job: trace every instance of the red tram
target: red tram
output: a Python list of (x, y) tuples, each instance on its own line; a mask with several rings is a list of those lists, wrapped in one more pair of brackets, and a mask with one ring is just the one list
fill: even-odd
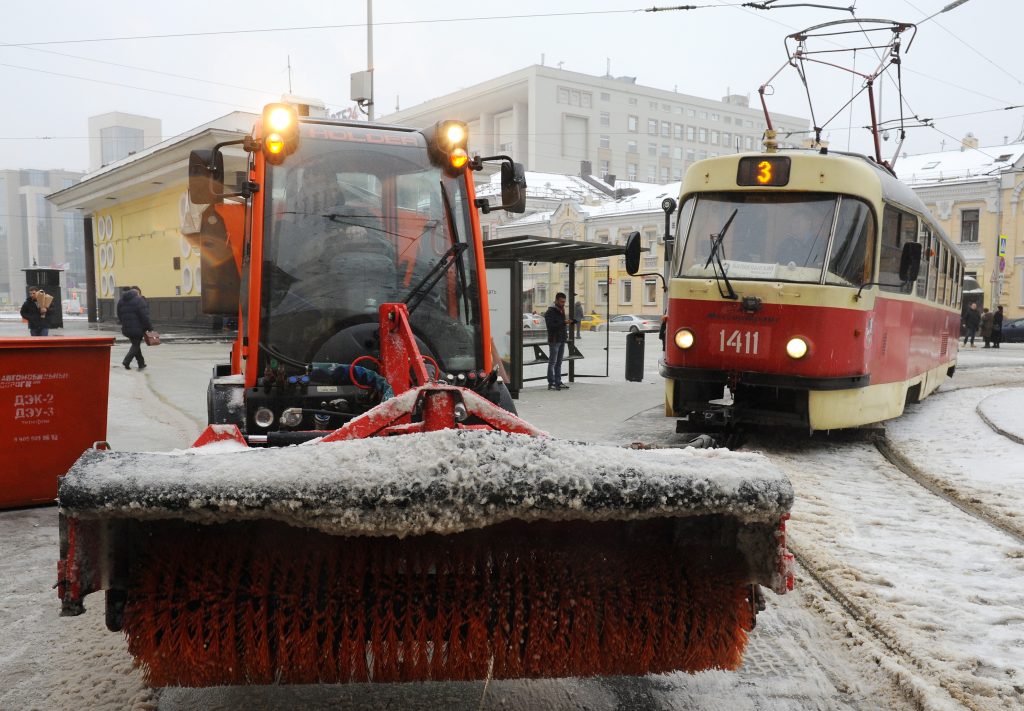
[(679, 429), (709, 429), (748, 424), (803, 426), (812, 431), (855, 427), (899, 416), (908, 402), (917, 402), (931, 393), (956, 367), (964, 262), (960, 253), (931, 217), (921, 200), (885, 167), (860, 155), (797, 150), (717, 157), (697, 163), (687, 171), (681, 190), (670, 273), (665, 353), (659, 370), (666, 379), (666, 415), (684, 419)]

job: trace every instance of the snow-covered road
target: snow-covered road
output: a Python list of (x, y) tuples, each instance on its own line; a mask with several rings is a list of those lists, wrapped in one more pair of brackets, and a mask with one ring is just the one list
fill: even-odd
[[(768, 594), (768, 610), (759, 616), (743, 669), (736, 673), (672, 674), (633, 679), (570, 680), (366, 686), (146, 690), (121, 637), (104, 629), (102, 597), (89, 598), (89, 612), (78, 618), (60, 618), (53, 586), (57, 553), (56, 510), (49, 507), (0, 513), (0, 709), (286, 709), (481, 708), (592, 709), (760, 709), (1021, 708), (1024, 696), (1024, 548), (1008, 535), (954, 508), (896, 470), (868, 441), (789, 441), (764, 444), (793, 480), (798, 496), (790, 531), (792, 544), (814, 571), (798, 570), (798, 590), (781, 598)], [(1010, 386), (1024, 383), (1024, 347), (994, 353), (966, 352), (954, 383), (886, 428), (891, 443), (919, 466), (1012, 521), (1024, 502), (1022, 445), (995, 432), (980, 413), (1007, 431), (1024, 434), (1024, 390)], [(117, 449), (164, 450), (187, 446), (205, 421), (205, 388), (211, 365), (225, 354), (225, 344), (169, 344), (146, 352), (151, 367), (142, 373), (112, 368), (108, 437)], [(644, 383), (622, 382), (621, 347), (612, 346), (612, 378), (576, 382), (568, 393), (528, 387), (518, 404), (522, 416), (555, 435), (591, 441), (673, 443), (672, 424), (659, 414), (663, 387), (656, 371), (657, 351), (649, 352)], [(113, 363), (118, 363), (125, 346), (114, 348)], [(814, 576), (840, 595), (838, 601)]]

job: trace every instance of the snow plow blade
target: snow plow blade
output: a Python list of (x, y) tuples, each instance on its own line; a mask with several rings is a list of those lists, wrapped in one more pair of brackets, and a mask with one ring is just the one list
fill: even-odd
[(792, 559), (786, 551), (784, 526), (794, 495), (788, 480), (761, 455), (713, 450), (636, 450), (486, 430), (443, 430), (264, 450), (220, 443), (179, 453), (151, 454), (92, 451), (85, 453), (60, 483), (61, 543), (58, 584), (64, 615), (80, 614), (86, 594), (105, 589), (107, 626), (125, 633), (131, 651), (154, 686), (364, 682), (612, 675), (738, 667), (755, 611), (755, 584), (783, 593), (792, 586)]

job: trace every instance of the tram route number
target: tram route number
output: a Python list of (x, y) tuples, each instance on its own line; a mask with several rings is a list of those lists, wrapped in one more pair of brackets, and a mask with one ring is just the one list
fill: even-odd
[(720, 329), (719, 336), (719, 352), (732, 352), (742, 355), (759, 355), (764, 351), (766, 344), (762, 343), (761, 334), (757, 331), (749, 331)]

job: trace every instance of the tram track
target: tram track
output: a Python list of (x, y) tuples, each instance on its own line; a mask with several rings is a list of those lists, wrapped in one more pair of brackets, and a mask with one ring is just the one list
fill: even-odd
[[(892, 606), (890, 600), (892, 589), (883, 568), (860, 567), (857, 556), (849, 558), (844, 545), (835, 545), (845, 534), (821, 528), (822, 500), (812, 495), (809, 508), (794, 519), (787, 544), (798, 565), (798, 576), (818, 591), (819, 602), (809, 607), (836, 629), (846, 632), (851, 639), (850, 644), (866, 651), (911, 701), (926, 709), (940, 688), (955, 703), (972, 710), (992, 709), (992, 700), (975, 688), (972, 679), (959, 674), (934, 661), (918, 627), (904, 628), (905, 599)], [(924, 488), (922, 496), (936, 497), (970, 517), (977, 526), (1024, 545), (1024, 532), (966, 493), (957, 490), (910, 461), (882, 432), (864, 433), (836, 433), (821, 440), (798, 437), (755, 438), (746, 449), (756, 449), (778, 463), (795, 483), (799, 500), (801, 488), (816, 487), (825, 462), (850, 461), (846, 483), (860, 481), (857, 462), (878, 474), (878, 481), (906, 479), (906, 486)], [(838, 520), (839, 525), (856, 537), (877, 525), (871, 514), (866, 519)], [(833, 493), (852, 490), (839, 485)], [(866, 454), (874, 450), (875, 464)], [(897, 600), (906, 593), (894, 593)]]
[(888, 463), (929, 492), (954, 506), (964, 513), (994, 528), (1013, 539), (1018, 543), (1024, 545), (1024, 524), (1009, 521), (986, 507), (977, 500), (924, 471), (903, 454), (891, 440), (884, 435), (873, 435), (874, 446)]

